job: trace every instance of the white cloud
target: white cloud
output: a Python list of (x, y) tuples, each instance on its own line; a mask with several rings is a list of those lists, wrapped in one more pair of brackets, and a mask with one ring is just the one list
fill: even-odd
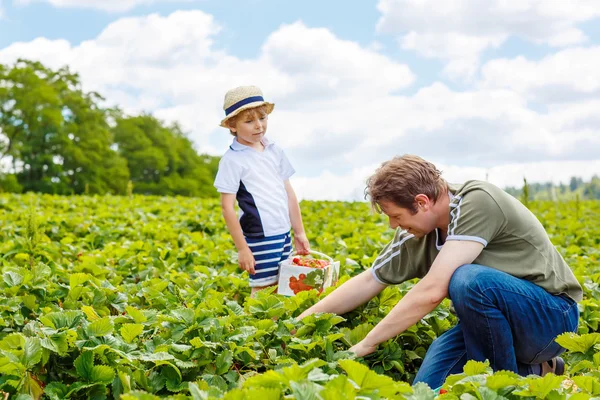
[(209, 134), (215, 129), (223, 115), (221, 102), (224, 94), (229, 88), (250, 83), (257, 84), (277, 103), (277, 111), (304, 105), (315, 111), (334, 99), (342, 103), (354, 97), (376, 98), (409, 86), (415, 78), (406, 65), (394, 62), (373, 50), (362, 48), (354, 42), (341, 40), (325, 29), (310, 29), (300, 22), (283, 26), (267, 38), (260, 55), (254, 59), (240, 59), (213, 48), (213, 38), (221, 29), (212, 16), (200, 11), (180, 11), (165, 17), (150, 15), (146, 17), (122, 18), (111, 24), (95, 39), (73, 46), (66, 41), (40, 38), (27, 43), (15, 43), (0, 51), (0, 61), (9, 62), (19, 57), (40, 59), (48, 65), (55, 67), (67, 64), (80, 73), (85, 89), (98, 91), (130, 112), (148, 109), (160, 117), (181, 121), (187, 129), (191, 129), (201, 152), (213, 149), (206, 142)]
[(600, 47), (594, 46), (586, 48), (581, 47), (562, 50), (546, 57), (539, 61), (530, 61), (522, 56), (512, 59), (496, 59), (485, 64), (482, 68), (482, 79), (481, 86), (487, 88), (507, 88), (522, 94), (530, 100), (547, 103), (569, 102), (576, 98), (597, 97), (600, 92)]
[[(298, 171), (295, 181), (303, 198), (352, 199), (362, 198), (365, 177), (381, 162), (397, 154), (412, 153), (450, 167), (449, 171), (470, 172), (482, 178), (487, 168), (492, 181), (495, 165), (525, 165), (533, 171), (555, 171), (540, 162), (574, 160), (598, 168), (596, 161), (600, 152), (600, 117), (595, 116), (600, 103), (597, 99), (597, 68), (569, 64), (566, 60), (595, 63), (595, 48), (562, 50), (554, 57), (536, 63), (523, 59), (493, 61), (484, 65), (482, 81), (467, 90), (456, 91), (439, 82), (420, 88), (412, 95), (402, 93), (415, 82), (415, 75), (407, 66), (380, 53), (375, 45), (364, 47), (354, 42), (341, 39), (326, 29), (308, 27), (301, 22), (282, 26), (268, 36), (255, 58), (240, 58), (215, 47), (214, 41), (222, 29), (212, 16), (200, 11), (179, 11), (165, 17), (157, 15), (120, 19), (109, 25), (97, 38), (75, 45), (63, 40), (36, 39), (26, 43), (14, 43), (0, 51), (0, 63), (9, 63), (20, 57), (37, 59), (54, 68), (67, 64), (81, 75), (84, 89), (97, 91), (129, 112), (150, 111), (162, 119), (179, 121), (189, 131), (199, 151), (221, 154), (226, 148), (215, 144), (229, 139), (229, 134), (217, 125), (223, 116), (222, 99), (227, 90), (238, 85), (255, 84), (277, 105), (270, 119), (269, 135), (283, 147)], [(556, 86), (567, 87), (568, 96), (559, 103), (542, 94)], [(470, 34), (464, 37), (466, 54), (491, 44), (487, 41), (470, 43)], [(529, 107), (532, 99), (548, 106), (548, 111)], [(499, 176), (513, 176), (509, 169), (500, 169)], [(449, 52), (450, 56), (466, 59), (462, 54)]]
[(413, 50), (426, 57), (443, 59), (449, 62), (445, 70), (446, 74), (453, 78), (461, 77), (472, 77), (477, 70), (479, 56), (485, 49), (498, 47), (511, 36), (517, 36), (536, 43), (559, 47), (581, 44), (589, 39), (576, 25), (600, 17), (600, 2), (593, 0), (556, 1), (536, 0), (523, 0), (517, 1), (495, 0), (484, 1), (476, 0), (380, 0), (378, 6), (381, 16), (378, 25), (378, 30), (385, 33), (398, 34), (401, 48)]
[[(15, 2), (19, 4), (26, 5), (36, 2), (46, 2), (57, 8), (86, 8), (97, 9), (110, 12), (122, 12), (130, 10), (138, 6), (144, 5), (148, 5), (159, 2), (174, 2), (174, 0), (16, 0)], [(189, 0), (179, 0), (179, 2), (186, 1), (191, 1)]]

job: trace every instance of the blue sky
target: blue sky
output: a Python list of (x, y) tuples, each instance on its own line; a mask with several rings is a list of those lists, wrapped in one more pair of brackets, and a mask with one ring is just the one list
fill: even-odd
[(517, 184), (526, 173), (530, 180), (567, 180), (569, 173), (587, 177), (599, 172), (600, 139), (596, 139), (600, 123), (593, 112), (600, 104), (600, 6), (585, 0), (558, 3), (532, 0), (511, 3), (490, 0), (484, 9), (477, 0), (439, 2), (435, 0), (321, 1), (286, 2), (271, 0), (235, 1), (105, 0), (0, 0), (0, 63), (10, 63), (19, 57), (36, 58), (53, 67), (66, 64), (81, 74), (84, 88), (101, 91), (109, 103), (118, 104), (131, 113), (149, 111), (164, 119), (181, 122), (202, 153), (222, 154), (230, 138), (217, 127), (223, 91), (239, 84), (258, 84), (277, 104), (269, 133), (286, 149), (298, 172), (295, 178), (303, 197), (352, 199), (377, 164), (398, 153), (417, 152), (444, 167), (449, 179), (460, 180), (489, 176), (500, 185)]

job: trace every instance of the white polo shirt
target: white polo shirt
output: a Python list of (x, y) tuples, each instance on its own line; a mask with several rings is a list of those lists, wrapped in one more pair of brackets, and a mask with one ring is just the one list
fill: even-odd
[(265, 148), (262, 152), (241, 144), (235, 139), (220, 161), (217, 175), (214, 184), (218, 192), (235, 194), (240, 210), (240, 222), (244, 235), (248, 237), (266, 237), (284, 234), (290, 231), (291, 224), (289, 216), (288, 198), (284, 183), (296, 172), (281, 148), (263, 137), (262, 142)]

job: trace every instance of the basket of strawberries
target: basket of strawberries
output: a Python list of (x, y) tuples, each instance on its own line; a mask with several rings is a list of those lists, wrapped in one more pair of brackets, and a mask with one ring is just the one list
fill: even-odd
[(315, 289), (320, 293), (325, 289), (337, 283), (339, 272), (339, 261), (335, 261), (330, 257), (322, 253), (312, 250), (308, 256), (301, 256), (295, 253), (281, 263), (279, 276), (278, 293), (285, 295), (292, 296), (302, 291)]

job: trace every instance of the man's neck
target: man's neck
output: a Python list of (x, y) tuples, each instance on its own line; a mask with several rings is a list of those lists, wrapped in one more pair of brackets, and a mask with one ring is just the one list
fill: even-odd
[(440, 230), (444, 238), (445, 238), (448, 228), (450, 221), (450, 211), (449, 213), (450, 205), (450, 195), (447, 188), (440, 197), (434, 206), (438, 221), (437, 226)]

